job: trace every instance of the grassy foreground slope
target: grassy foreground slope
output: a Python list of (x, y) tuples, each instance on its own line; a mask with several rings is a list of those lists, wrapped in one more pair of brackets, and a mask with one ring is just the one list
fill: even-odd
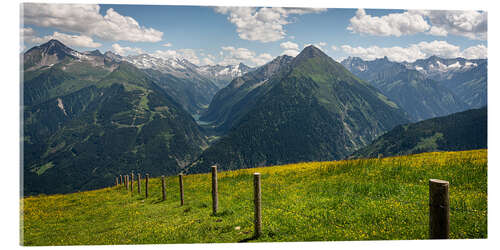
[(487, 238), (487, 149), (473, 151), (424, 153), (416, 155), (378, 159), (302, 163), (275, 167), (247, 169), (219, 173), (219, 214), (211, 215), (211, 180), (209, 174), (198, 174), (185, 176), (185, 206), (179, 206), (178, 177), (167, 177), (167, 201), (161, 202), (160, 178), (150, 179), (150, 198), (145, 199), (143, 195), (131, 194), (122, 187), (115, 187), (86, 192), (58, 195), (29, 197), (21, 199), (22, 245), (126, 244), (221, 242), (247, 241), (253, 234), (253, 207), (252, 172), (262, 173), (263, 236), (255, 241), (301, 241), (426, 239), (428, 235), (428, 179), (435, 178), (450, 181), (450, 198), (451, 238)]

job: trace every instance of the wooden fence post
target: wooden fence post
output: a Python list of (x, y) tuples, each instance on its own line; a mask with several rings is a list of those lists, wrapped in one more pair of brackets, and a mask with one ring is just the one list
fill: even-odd
[(180, 195), (180, 202), (181, 206), (184, 205), (184, 198), (183, 181), (183, 174), (179, 174), (179, 179)]
[(213, 208), (213, 212), (214, 216), (217, 212), (218, 208), (218, 191), (217, 172), (217, 166), (215, 165), (211, 167), (212, 173), (212, 192)]
[(441, 180), (433, 179), (429, 179), (429, 217), (430, 239), (449, 239), (449, 218), (449, 182)]
[(134, 173), (132, 171), (131, 175), (130, 186), (130, 191), (133, 192), (134, 177)]
[(166, 196), (165, 183), (165, 176), (162, 175), (161, 177), (162, 183), (162, 201), (165, 201), (166, 200)]
[(138, 194), (141, 194), (141, 176), (139, 172), (137, 175), (137, 180)]
[(254, 173), (254, 207), (255, 205), (254, 214), (254, 226), (255, 228), (254, 237), (257, 238), (262, 234), (262, 224), (261, 203), (261, 182), (260, 173)]
[(149, 186), (148, 188), (149, 182), (149, 175), (150, 174), (146, 173), (145, 188), (145, 197), (148, 198), (149, 192)]
[(115, 179), (116, 186), (118, 187), (119, 185), (119, 179), (117, 176)]
[(125, 178), (125, 183), (126, 189), (128, 192), (129, 188), (129, 175), (126, 175)]

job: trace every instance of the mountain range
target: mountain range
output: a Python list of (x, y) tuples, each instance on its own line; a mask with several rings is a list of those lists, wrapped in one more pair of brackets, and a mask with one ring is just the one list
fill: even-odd
[(54, 40), (27, 51), (24, 56), (25, 60), (24, 85), (23, 153), (24, 195), (43, 193), (64, 193), (98, 188), (110, 184), (113, 176), (134, 171), (148, 172), (154, 175), (178, 173), (182, 168), (201, 154), (202, 150), (208, 146), (206, 138), (190, 114), (152, 78), (143, 71), (126, 61), (118, 61), (101, 54), (90, 55), (86, 53), (77, 53)]
[[(342, 159), (372, 141), (379, 135), (397, 125), (409, 122), (406, 115), (400, 108), (369, 84), (359, 79), (316, 47), (308, 46), (293, 59), (285, 56), (279, 57), (255, 71), (235, 80), (219, 93), (230, 92), (223, 102), (232, 104), (230, 113), (235, 114), (228, 133), (204, 151), (200, 158), (188, 166), (185, 172), (192, 173), (209, 171), (211, 165), (218, 164), (223, 170), (307, 161)], [(218, 109), (224, 113), (226, 109)], [(270, 73), (267, 77), (266, 72)]]
[[(389, 98), (395, 102), (407, 111), (412, 121), (417, 121), (449, 114), (486, 105), (486, 64), (484, 60), (442, 59), (434, 56), (424, 60), (418, 60), (411, 64), (407, 64), (389, 61), (387, 57), (370, 61), (366, 61), (356, 57), (350, 57), (342, 61), (342, 64), (358, 77), (371, 83)], [(470, 77), (465, 79), (464, 75)], [(479, 72), (474, 74), (469, 72)]]
[[(427, 65), (423, 60), (412, 64), (391, 62), (387, 58), (367, 61), (352, 57), (338, 63), (314, 46), (305, 47), (296, 57), (282, 55), (257, 68), (251, 68), (243, 64), (198, 66), (185, 59), (171, 58), (158, 58), (152, 55), (121, 56), (111, 52), (102, 53), (98, 50), (79, 52), (68, 47), (55, 39), (32, 48), (23, 54), (23, 186), (25, 195), (44, 193), (64, 193), (97, 188), (112, 184), (114, 176), (134, 171), (147, 172), (154, 176), (167, 174), (208, 172), (211, 165), (217, 164), (221, 170), (235, 169), (298, 162), (344, 159), (358, 152), (386, 152), (371, 142), (388, 147), (383, 135), (390, 131), (413, 126), (404, 124), (458, 112), (486, 102), (486, 61), (477, 60), (469, 61), (457, 60), (461, 68), (450, 66), (453, 70), (442, 76), (431, 70), (431, 57)], [(447, 132), (439, 130), (443, 137), (427, 139), (419, 134), (418, 138), (439, 145), (441, 138), (447, 138)], [(444, 147), (428, 147), (424, 150), (444, 150)], [(455, 65), (451, 61), (442, 61), (443, 65)], [(409, 152), (402, 145), (398, 153)], [(377, 149), (362, 151), (371, 146)], [(471, 142), (464, 139), (462, 145)], [(475, 117), (469, 112), (465, 116)], [(457, 129), (449, 125), (446, 129)]]

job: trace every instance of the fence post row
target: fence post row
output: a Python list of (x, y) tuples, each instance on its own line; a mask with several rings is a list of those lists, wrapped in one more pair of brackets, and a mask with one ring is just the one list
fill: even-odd
[(130, 190), (132, 193), (133, 189), (134, 179), (134, 174), (132, 171), (131, 175), (130, 186)]
[(137, 180), (138, 194), (141, 194), (141, 176), (139, 172), (137, 175)]
[(449, 183), (448, 181), (433, 179), (429, 179), (429, 219), (430, 239), (448, 239), (450, 230), (449, 225)]
[(165, 176), (162, 175), (161, 177), (162, 183), (162, 201), (165, 201), (166, 200), (166, 196), (165, 183)]
[(145, 188), (145, 197), (148, 198), (149, 190), (148, 183), (149, 185), (149, 175), (150, 174), (146, 173)]
[(254, 173), (254, 225), (255, 229), (254, 236), (255, 238), (259, 237), (262, 233), (262, 224), (261, 203), (261, 182), (260, 173)]
[(180, 204), (181, 206), (184, 205), (184, 198), (183, 183), (183, 175), (181, 174), (179, 174), (179, 179), (180, 195)]
[(215, 165), (211, 167), (212, 173), (212, 194), (213, 208), (213, 212), (214, 216), (217, 212), (218, 210), (218, 191), (217, 172), (217, 166)]

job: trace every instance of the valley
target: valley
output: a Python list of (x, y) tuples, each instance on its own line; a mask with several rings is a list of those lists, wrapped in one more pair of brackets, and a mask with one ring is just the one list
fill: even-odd
[[(151, 55), (121, 56), (108, 51), (103, 54), (99, 51), (77, 52), (55, 39), (27, 51), (24, 55), (24, 159), (25, 195), (64, 193), (102, 188), (112, 182), (111, 177), (122, 171), (146, 171), (155, 176), (159, 174), (196, 173), (208, 172), (211, 165), (219, 165), (221, 170), (229, 170), (312, 161), (341, 160), (351, 157), (372, 157), (444, 150), (461, 150), (485, 148), (485, 143), (462, 147), (452, 147), (470, 143), (463, 140), (448, 146), (441, 136), (458, 128), (430, 129), (428, 133), (437, 137), (417, 137), (431, 146), (414, 148), (394, 147), (398, 143), (389, 139), (393, 129), (412, 127), (413, 123), (472, 109), (485, 104), (486, 83), (485, 60), (451, 60), (433, 57), (410, 64), (391, 62), (386, 58), (367, 61), (352, 57), (338, 63), (314, 46), (305, 47), (296, 57), (282, 55), (259, 67), (252, 68), (242, 64), (222, 66), (198, 66), (184, 59), (158, 58)], [(463, 129), (485, 131), (486, 122), (471, 124)], [(485, 133), (478, 137), (485, 142)]]

